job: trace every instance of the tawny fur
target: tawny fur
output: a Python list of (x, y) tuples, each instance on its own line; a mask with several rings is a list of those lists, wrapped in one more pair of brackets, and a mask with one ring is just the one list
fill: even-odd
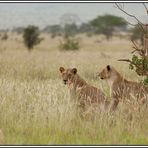
[(107, 102), (104, 93), (99, 89), (95, 87), (90, 85), (83, 79), (77, 74), (77, 70), (76, 68), (70, 69), (65, 69), (62, 67), (60, 67), (60, 72), (61, 72), (64, 83), (67, 84), (70, 92), (70, 96), (72, 100), (73, 99), (77, 100), (79, 106), (83, 108), (84, 109), (88, 106), (90, 106), (102, 104), (104, 105), (104, 103), (108, 104), (108, 100)]
[(112, 91), (112, 95), (113, 103), (111, 107), (111, 110), (115, 110), (120, 100), (129, 99), (134, 97), (135, 98), (139, 101), (144, 102), (148, 99), (148, 87), (146, 86), (141, 83), (133, 82), (134, 81), (129, 81), (124, 78), (123, 77), (113, 66), (108, 65), (99, 73), (99, 77), (108, 81), (110, 85)]

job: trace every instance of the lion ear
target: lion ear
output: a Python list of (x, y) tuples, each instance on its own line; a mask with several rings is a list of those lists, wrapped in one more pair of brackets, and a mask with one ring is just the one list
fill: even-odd
[(73, 68), (72, 71), (72, 73), (76, 74), (77, 73), (77, 69), (75, 68)]
[(61, 73), (66, 70), (62, 67), (60, 67), (59, 70)]
[(110, 65), (107, 65), (107, 70), (110, 71), (111, 69)]

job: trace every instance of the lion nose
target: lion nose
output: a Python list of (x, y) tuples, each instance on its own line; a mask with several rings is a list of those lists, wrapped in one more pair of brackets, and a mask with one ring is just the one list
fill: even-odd
[(67, 80), (63, 80), (64, 82), (65, 85), (67, 81)]

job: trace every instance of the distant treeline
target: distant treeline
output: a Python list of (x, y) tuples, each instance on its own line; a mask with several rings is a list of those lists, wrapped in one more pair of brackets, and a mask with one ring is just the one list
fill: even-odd
[[(59, 24), (49, 25), (42, 29), (40, 29), (40, 32), (49, 33), (53, 34), (54, 35), (61, 35), (62, 33), (69, 32), (69, 34), (73, 35), (81, 33), (89, 33), (91, 34), (98, 33), (96, 34), (108, 32), (123, 31), (127, 31), (127, 24), (124, 18), (119, 17), (112, 15), (107, 14), (105, 15), (99, 16), (92, 20), (88, 22), (79, 24), (78, 26), (77, 22), (73, 22), (75, 21), (71, 22), (73, 23), (65, 22), (63, 26), (63, 24)], [(14, 27), (13, 29), (9, 30), (0, 30), (0, 32), (5, 32), (9, 31), (18, 33), (22, 33), (24, 31), (25, 27)]]
[[(72, 23), (67, 22), (59, 24), (49, 25), (43, 28), (44, 29), (39, 29), (40, 33), (46, 33), (50, 34), (52, 38), (56, 37), (57, 36), (74, 36), (77, 34), (86, 33), (86, 35), (91, 36), (95, 34), (104, 34), (107, 40), (111, 38), (114, 34), (119, 34), (122, 32), (131, 34), (131, 39), (139, 39), (141, 38), (140, 31), (136, 28), (138, 27), (133, 28), (129, 28), (128, 25), (127, 21), (124, 18), (108, 14), (104, 14), (106, 15), (98, 16), (94, 19), (93, 19), (88, 22), (79, 24), (75, 21), (70, 22)], [(20, 34), (22, 34), (24, 31), (25, 27), (14, 27), (13, 29), (9, 30), (0, 30), (0, 32), (9, 32), (7, 31), (14, 32)]]

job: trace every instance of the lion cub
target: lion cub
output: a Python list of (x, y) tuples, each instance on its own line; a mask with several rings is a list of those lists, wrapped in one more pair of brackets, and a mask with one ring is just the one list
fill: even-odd
[(133, 97), (143, 102), (144, 101), (147, 99), (148, 99), (148, 87), (142, 84), (143, 83), (132, 82), (134, 81), (129, 81), (122, 77), (122, 75), (118, 72), (117, 71), (113, 66), (108, 65), (99, 73), (99, 77), (102, 79), (108, 80), (108, 81), (110, 84), (111, 90), (112, 88), (112, 93), (113, 103), (111, 107), (111, 110), (117, 109), (116, 108), (120, 100), (127, 99), (131, 99), (129, 98)]
[(77, 100), (78, 105), (84, 109), (85, 109), (86, 106), (90, 106), (89, 107), (94, 105), (103, 104), (103, 106), (106, 101), (104, 93), (99, 89), (98, 89), (95, 87), (90, 85), (77, 74), (77, 70), (76, 68), (70, 69), (65, 69), (62, 67), (59, 68), (59, 69), (62, 75), (62, 78), (65, 85), (68, 85), (68, 87), (70, 91), (70, 97), (73, 99)]

